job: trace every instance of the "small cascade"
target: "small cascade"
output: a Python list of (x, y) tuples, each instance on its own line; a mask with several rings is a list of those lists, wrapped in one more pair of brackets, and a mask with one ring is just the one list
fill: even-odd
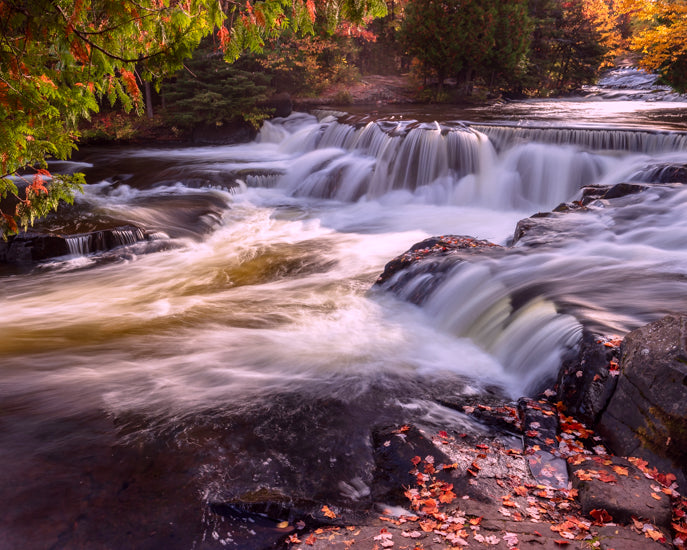
[(75, 235), (66, 237), (66, 241), (69, 248), (70, 255), (77, 256), (84, 256), (91, 253), (91, 234), (85, 234), (81, 235)]
[(588, 151), (617, 151), (650, 154), (684, 150), (687, 146), (687, 134), (679, 132), (647, 131), (616, 129), (578, 128), (535, 127), (521, 127), (498, 125), (473, 125), (472, 128), (487, 135), (499, 152), (517, 145), (527, 143), (541, 143), (553, 145), (566, 145), (575, 146)]
[(112, 229), (111, 234), (112, 240), (114, 247), (130, 245), (142, 240), (145, 240), (145, 234), (140, 228), (134, 227), (125, 227), (125, 228)]
[(96, 231), (88, 233), (76, 235), (72, 235), (65, 237), (71, 255), (76, 256), (84, 256), (98, 252), (106, 251), (121, 246), (131, 245), (141, 241), (146, 240), (146, 235), (142, 229), (132, 226), (123, 226), (118, 228)]

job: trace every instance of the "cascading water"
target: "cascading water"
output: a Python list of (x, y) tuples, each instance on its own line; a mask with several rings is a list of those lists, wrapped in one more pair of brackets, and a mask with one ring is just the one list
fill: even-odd
[[(483, 429), (437, 403), (444, 398), (494, 392), (515, 399), (555, 373), (561, 357), (578, 339), (582, 328), (622, 333), (683, 306), (687, 282), (687, 192), (679, 186), (661, 185), (619, 200), (599, 200), (562, 218), (542, 239), (526, 233), (512, 249), (466, 261), (447, 260), (437, 272), (409, 271), (406, 289), (427, 290), (415, 306), (388, 292), (369, 291), (386, 262), (431, 235), (464, 234), (507, 246), (520, 219), (581, 198), (581, 186), (650, 179), (665, 182), (666, 173), (687, 164), (681, 132), (624, 129), (589, 132), (579, 128), (516, 128), (513, 120), (427, 123), (395, 119), (355, 121), (300, 114), (266, 123), (256, 142), (231, 146), (82, 152), (90, 184), (74, 208), (74, 227), (140, 227), (112, 234), (121, 246), (107, 253), (43, 262), (30, 271), (2, 275), (3, 338), (0, 342), (0, 467), (13, 484), (0, 484), (3, 501), (17, 503), (0, 518), (0, 528), (11, 547), (69, 544), (75, 547), (138, 547), (145, 536), (162, 548), (260, 547), (254, 540), (256, 525), (209, 523), (207, 504), (266, 490), (305, 501), (351, 504), (340, 485), (370, 481), (370, 428), (380, 423), (405, 421), (468, 432)], [(86, 242), (72, 238), (73, 254), (86, 253)], [(518, 117), (533, 110), (528, 103)]]

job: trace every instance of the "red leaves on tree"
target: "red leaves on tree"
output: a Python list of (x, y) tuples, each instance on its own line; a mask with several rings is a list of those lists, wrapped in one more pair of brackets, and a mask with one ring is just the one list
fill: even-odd
[(141, 92), (136, 81), (135, 75), (131, 72), (125, 69), (121, 69), (120, 71), (122, 79), (125, 85), (127, 91), (131, 96), (134, 101), (138, 102), (141, 96)]
[(224, 52), (228, 48), (231, 38), (229, 30), (222, 24), (218, 32), (218, 37), (220, 41), (220, 47)]
[(316, 10), (315, 5), (313, 0), (307, 0), (306, 5), (307, 11), (308, 9), (308, 14), (310, 18), (313, 23), (315, 22), (316, 12)]

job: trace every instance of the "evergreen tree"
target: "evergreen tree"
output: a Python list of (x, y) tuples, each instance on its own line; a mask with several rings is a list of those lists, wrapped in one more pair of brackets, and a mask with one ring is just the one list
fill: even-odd
[(437, 77), (440, 87), (445, 77), (455, 77), (464, 91), (469, 94), (475, 77), (481, 77), (491, 84), (506, 82), (510, 73), (522, 62), (527, 49), (530, 25), (525, 0), (502, 2), (495, 0), (410, 0), (406, 8), (406, 14), (400, 34), (409, 54), (417, 58), (427, 72), (431, 72)]
[(257, 65), (246, 58), (241, 58), (231, 65), (224, 61), (222, 52), (217, 50), (213, 40), (207, 39), (194, 53), (192, 58), (184, 63), (185, 67), (176, 74), (174, 78), (163, 83), (161, 90), (165, 101), (165, 117), (171, 125), (183, 130), (189, 130), (199, 125), (219, 126), (244, 122), (256, 127), (271, 114), (264, 104), (270, 94), (269, 78)]

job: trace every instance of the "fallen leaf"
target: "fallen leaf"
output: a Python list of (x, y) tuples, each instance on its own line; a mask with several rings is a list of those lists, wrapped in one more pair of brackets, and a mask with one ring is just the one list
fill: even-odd
[(652, 498), (656, 499), (657, 500), (661, 500), (662, 497), (659, 495), (655, 493), (651, 493)]
[(618, 465), (614, 465), (612, 468), (614, 472), (618, 474), (618, 475), (627, 476), (629, 475), (629, 470), (626, 468)]
[(438, 525), (437, 522), (431, 519), (429, 519), (419, 522), (419, 525), (422, 531), (427, 532), (432, 532), (437, 525)]
[(337, 517), (336, 513), (333, 512), (328, 506), (324, 505), (321, 510), (327, 518), (332, 518), (332, 519)]
[(653, 540), (658, 542), (662, 542), (666, 541), (664, 536), (660, 531), (652, 529), (649, 529), (645, 531), (645, 535)]
[(601, 471), (600, 473), (599, 471), (598, 479), (603, 482), (608, 483), (614, 483), (618, 481), (618, 479), (613, 475), (607, 472), (603, 471)]
[(608, 523), (612, 521), (612, 517), (606, 510), (602, 509), (594, 509), (589, 512), (589, 515), (595, 519), (599, 523)]
[(507, 543), (509, 547), (513, 547), (518, 545), (519, 543), (518, 537), (516, 533), (505, 532), (503, 536), (503, 540)]
[(313, 546), (317, 540), (317, 539), (314, 534), (309, 535), (304, 541), (305, 544)]

